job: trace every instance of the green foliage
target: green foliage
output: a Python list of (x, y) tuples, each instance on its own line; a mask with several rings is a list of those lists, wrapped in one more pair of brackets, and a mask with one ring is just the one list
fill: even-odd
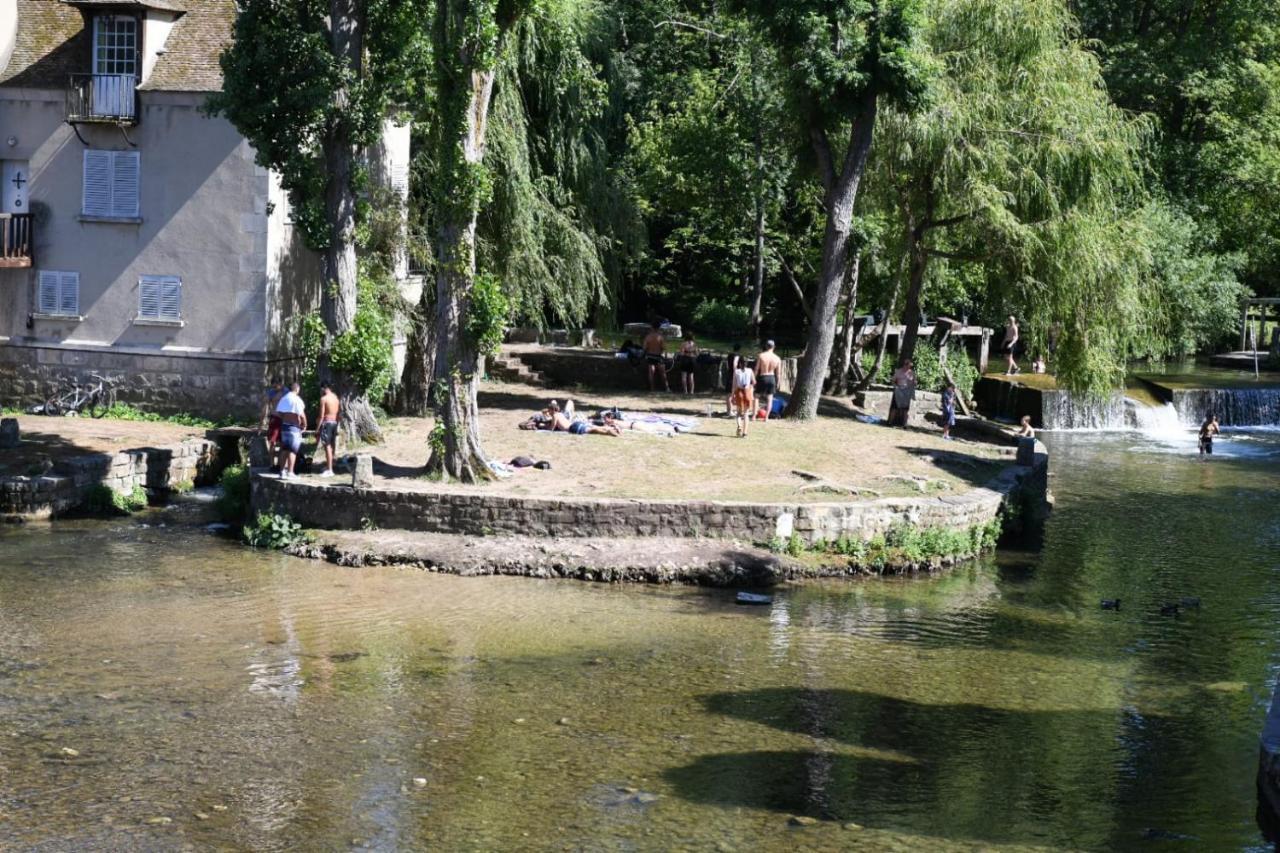
[(216, 510), (222, 521), (232, 524), (242, 524), (249, 515), (251, 479), (250, 472), (245, 465), (231, 465), (224, 469), (219, 480), (222, 492), (216, 503)]
[(99, 483), (92, 487), (81, 505), (88, 512), (95, 515), (128, 515), (139, 511), (147, 506), (147, 494), (141, 486), (136, 486), (128, 493), (119, 492), (104, 484)]
[(749, 309), (744, 306), (723, 303), (715, 299), (701, 301), (690, 315), (690, 327), (698, 334), (726, 338), (733, 338), (741, 335), (749, 329)]
[(480, 354), (487, 356), (495, 355), (501, 346), (505, 329), (509, 320), (511, 305), (496, 276), (481, 274), (476, 277), (471, 291), (466, 320), (466, 333)]
[(271, 512), (257, 514), (253, 521), (244, 527), (244, 538), (246, 543), (253, 547), (281, 550), (295, 544), (311, 541), (310, 537), (302, 527), (287, 515)]
[(770, 546), (776, 553), (784, 550), (793, 557), (807, 553), (822, 557), (836, 556), (847, 560), (852, 567), (877, 571), (890, 567), (936, 565), (942, 562), (969, 558), (994, 550), (1001, 531), (1000, 520), (994, 519), (987, 523), (960, 529), (899, 524), (866, 540), (846, 536), (827, 542), (820, 541), (807, 548), (794, 537), (787, 544), (775, 538)]
[[(392, 342), (393, 318), (398, 296), (394, 280), (390, 274), (370, 264), (362, 263), (358, 283), (357, 309), (354, 323), (350, 331), (334, 339), (329, 349), (329, 364), (331, 369), (344, 375), (366, 392), (371, 401), (381, 400), (393, 379), (394, 358)], [(324, 323), (316, 312), (295, 319), (292, 333), (294, 346), (302, 364), (302, 394), (308, 406), (314, 408), (318, 401), (319, 365), (328, 336)]]
[(277, 172), (290, 195), (295, 223), (312, 249), (325, 248), (331, 237), (324, 207), (325, 192), (330, 178), (325, 165), (324, 147), (327, 143), (359, 150), (375, 140), (390, 106), (421, 92), (427, 52), (420, 20), (426, 13), (426, 0), (362, 0), (357, 5), (362, 18), (363, 46), (361, 67), (353, 67), (335, 53), (328, 20), (331, 5), (323, 0), (244, 0), (238, 4), (233, 41), (220, 58), (224, 81), (222, 91), (211, 96), (206, 107), (212, 114), (225, 116), (251, 141), (258, 163)]
[[(937, 393), (944, 387), (946, 380), (938, 350), (925, 342), (916, 348), (913, 360), (918, 389)], [(960, 345), (950, 346), (946, 363), (957, 388), (967, 399), (971, 397), (979, 375), (976, 367)], [(872, 380), (880, 384), (888, 384), (897, 365), (891, 355), (886, 356)], [(862, 369), (869, 372), (874, 362), (874, 352), (864, 350), (861, 354)]]
[(174, 424), (188, 427), (208, 429), (236, 425), (237, 421), (230, 415), (216, 421), (203, 417), (187, 413), (163, 414), (141, 410), (129, 404), (116, 402), (104, 414), (105, 418), (125, 421)]

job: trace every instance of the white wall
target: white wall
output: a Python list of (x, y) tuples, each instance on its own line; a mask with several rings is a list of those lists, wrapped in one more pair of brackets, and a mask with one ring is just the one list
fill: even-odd
[[(140, 151), (140, 224), (81, 222), (83, 145), (64, 120), (63, 92), (0, 89), (0, 127), (20, 140), (5, 156), (30, 160), (35, 264), (33, 270), (0, 270), (0, 341), (95, 344), (180, 352), (266, 352), (267, 172), (255, 165), (250, 147), (226, 120), (207, 118), (197, 110), (204, 97), (171, 93), (141, 93), (140, 123), (127, 131), (137, 148), (132, 150), (117, 127), (81, 125), (81, 133), (93, 148)], [(27, 320), (33, 308), (35, 273), (38, 268), (79, 272), (81, 321)], [(149, 274), (182, 276), (182, 328), (138, 325), (138, 277)]]
[(144, 18), (142, 45), (144, 53), (140, 84), (146, 83), (160, 55), (164, 52), (168, 37), (177, 19), (175, 14), (149, 9)]

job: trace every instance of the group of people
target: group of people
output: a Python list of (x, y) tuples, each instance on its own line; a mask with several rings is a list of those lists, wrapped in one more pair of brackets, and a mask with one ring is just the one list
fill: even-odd
[[(270, 470), (282, 479), (294, 479), (297, 459), (301, 451), (303, 435), (308, 426), (306, 407), (300, 393), (300, 384), (295, 381), (287, 386), (280, 377), (274, 377), (265, 393), (260, 428), (266, 431), (274, 465)], [(322, 382), (316, 434), (318, 444), (325, 449), (326, 468), (320, 473), (320, 477), (333, 477), (340, 408), (340, 401), (328, 382)]]
[[(1020, 331), (1016, 317), (1010, 314), (1007, 321), (1001, 346), (1001, 353), (1006, 356), (1007, 362), (1006, 377), (1022, 372), (1016, 358), (1020, 342)], [(1034, 357), (1032, 363), (1032, 372), (1036, 374), (1045, 374), (1047, 370), (1047, 364), (1043, 354), (1037, 353)], [(1056, 325), (1050, 329), (1049, 342), (1049, 349), (1053, 351), (1058, 329)]]
[[(662, 320), (654, 320), (641, 345), (644, 362), (646, 366), (650, 391), (655, 393), (657, 380), (661, 380), (664, 390), (671, 391), (669, 382), (665, 352), (666, 342)], [(695, 392), (695, 373), (700, 352), (691, 331), (685, 331), (673, 365), (681, 377), (681, 387), (684, 394), (692, 396)]]
[[(737, 435), (742, 438), (747, 435), (749, 422), (754, 418), (767, 422), (773, 411), (773, 405), (778, 386), (778, 375), (782, 365), (781, 358), (775, 353), (776, 345), (773, 340), (767, 340), (752, 367), (741, 353), (740, 347), (735, 347), (729, 362), (730, 391), (727, 403), (727, 413), (737, 421)], [(756, 408), (756, 397), (763, 398), (761, 408)]]

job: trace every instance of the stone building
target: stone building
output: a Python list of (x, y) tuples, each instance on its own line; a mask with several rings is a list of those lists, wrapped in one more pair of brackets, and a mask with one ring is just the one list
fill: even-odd
[[(314, 308), (321, 271), (320, 257), (301, 245), (276, 176), (254, 162), (254, 150), (227, 120), (204, 114), (206, 97), (222, 86), (218, 57), (230, 40), (235, 13), (234, 0), (0, 0), (0, 367), (0, 405), (41, 401), (62, 381), (99, 374), (116, 380), (120, 399), (160, 410), (243, 415), (254, 410), (269, 372), (290, 372), (287, 318)], [(407, 132), (401, 145), (381, 157), (408, 165)]]

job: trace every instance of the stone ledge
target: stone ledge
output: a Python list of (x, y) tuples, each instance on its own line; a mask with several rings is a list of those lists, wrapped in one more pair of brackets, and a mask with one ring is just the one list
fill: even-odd
[(575, 538), (657, 537), (732, 540), (760, 543), (797, 536), (807, 545), (846, 537), (867, 540), (902, 524), (958, 530), (989, 522), (1003, 514), (1015, 529), (1046, 503), (1048, 454), (1038, 441), (1032, 466), (1009, 465), (985, 485), (957, 495), (814, 503), (759, 503), (721, 501), (531, 498), (464, 493), (360, 489), (318, 480), (285, 481), (256, 472), (252, 479), (251, 504), (254, 511), (284, 512), (308, 528), (358, 530), (371, 526), (382, 529), (476, 536), (526, 535)]

